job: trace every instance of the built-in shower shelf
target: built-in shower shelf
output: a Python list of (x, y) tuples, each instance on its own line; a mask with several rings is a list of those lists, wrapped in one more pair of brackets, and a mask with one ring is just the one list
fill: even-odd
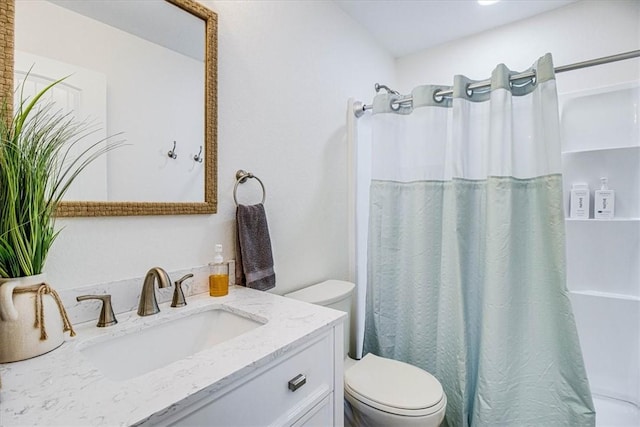
[[(565, 213), (570, 212), (570, 191), (574, 184), (587, 184), (590, 190), (592, 205), (595, 191), (600, 188), (600, 177), (607, 177), (611, 189), (615, 190), (616, 217), (613, 221), (632, 219), (640, 217), (640, 192), (637, 187), (640, 180), (640, 146), (629, 146), (625, 147), (595, 149), (587, 148), (581, 151), (566, 152), (562, 157), (563, 185)], [(593, 206), (589, 215), (593, 216)], [(604, 221), (602, 220), (588, 219), (591, 221)]]
[(569, 222), (592, 223), (590, 222), (596, 223), (619, 222), (636, 222), (640, 221), (640, 218), (635, 217), (633, 218), (623, 218), (601, 219), (596, 219), (592, 218), (588, 219), (578, 218), (565, 218), (565, 221)]
[(623, 294), (608, 292), (595, 291), (585, 290), (578, 290), (576, 291), (569, 291), (572, 293), (570, 294), (581, 295), (619, 300), (623, 300), (627, 301), (640, 302), (640, 296), (634, 295)]
[[(592, 392), (611, 398), (638, 403), (640, 399), (640, 368), (638, 364), (640, 344), (640, 240), (640, 127), (638, 121), (640, 114), (640, 87), (635, 83), (618, 85), (565, 95), (562, 110), (562, 167), (565, 213), (570, 213), (570, 192), (573, 184), (588, 184), (591, 200), (590, 216), (593, 216), (594, 192), (600, 188), (600, 177), (607, 177), (610, 189), (615, 190), (615, 219), (588, 219), (566, 218), (566, 251), (567, 285), (569, 289), (587, 373)], [(635, 426), (639, 423), (609, 423), (598, 414), (597, 425)]]
[(578, 155), (584, 153), (603, 153), (611, 151), (630, 149), (640, 149), (640, 145), (629, 145), (625, 146), (605, 147), (571, 150), (566, 150), (561, 153), (563, 156), (568, 155)]
[(638, 249), (640, 242), (640, 218), (636, 217), (622, 216), (611, 219), (566, 219), (566, 225), (567, 285), (573, 291), (594, 291), (606, 293), (625, 295), (640, 295), (640, 267)]

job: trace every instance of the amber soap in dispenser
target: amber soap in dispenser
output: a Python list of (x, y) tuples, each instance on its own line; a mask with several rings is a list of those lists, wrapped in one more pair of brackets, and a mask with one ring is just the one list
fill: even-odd
[(211, 265), (211, 274), (209, 277), (209, 290), (210, 296), (218, 297), (223, 296), (228, 294), (228, 286), (229, 278), (228, 263), (224, 262), (222, 254), (222, 244), (216, 244), (215, 249), (216, 254), (214, 258), (214, 261)]

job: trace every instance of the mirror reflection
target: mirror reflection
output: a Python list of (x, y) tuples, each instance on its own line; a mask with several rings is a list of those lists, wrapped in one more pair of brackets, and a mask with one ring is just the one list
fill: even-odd
[(49, 83), (63, 76), (71, 76), (52, 93), (57, 107), (74, 113), (78, 118), (96, 123), (101, 130), (89, 138), (94, 142), (108, 135), (120, 134), (118, 138), (126, 140), (126, 146), (111, 151), (82, 175), (64, 200), (108, 202), (206, 202), (205, 191), (206, 167), (214, 167), (206, 160), (209, 154), (205, 135), (206, 95), (206, 21), (164, 0), (131, 2), (60, 0), (16, 0), (14, 87), (21, 86), (31, 68), (24, 87), (25, 95), (36, 92)]

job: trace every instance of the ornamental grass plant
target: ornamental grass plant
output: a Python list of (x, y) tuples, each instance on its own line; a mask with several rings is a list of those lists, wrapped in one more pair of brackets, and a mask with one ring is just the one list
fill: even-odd
[(49, 85), (30, 99), (21, 101), (12, 117), (8, 118), (6, 101), (0, 113), (0, 277), (9, 278), (36, 275), (42, 273), (48, 252), (58, 233), (55, 229), (55, 214), (58, 205), (74, 180), (94, 160), (119, 144), (107, 144), (104, 138), (78, 151), (87, 137), (94, 133), (97, 129), (89, 123), (80, 121), (70, 114), (60, 112), (52, 101), (47, 101), (44, 97), (61, 79)]

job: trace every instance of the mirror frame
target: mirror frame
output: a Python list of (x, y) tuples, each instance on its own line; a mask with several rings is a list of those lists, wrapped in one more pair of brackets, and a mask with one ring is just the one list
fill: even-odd
[[(194, 0), (164, 0), (205, 21), (205, 85), (204, 110), (205, 114), (204, 145), (204, 164), (205, 168), (204, 181), (204, 202), (113, 202), (91, 201), (64, 201), (60, 203), (56, 212), (57, 217), (131, 216), (144, 215), (212, 214), (217, 212), (217, 14)], [(0, 5), (0, 83), (0, 93), (10, 107), (13, 104), (14, 42), (15, 8), (14, 0), (1, 0)]]

